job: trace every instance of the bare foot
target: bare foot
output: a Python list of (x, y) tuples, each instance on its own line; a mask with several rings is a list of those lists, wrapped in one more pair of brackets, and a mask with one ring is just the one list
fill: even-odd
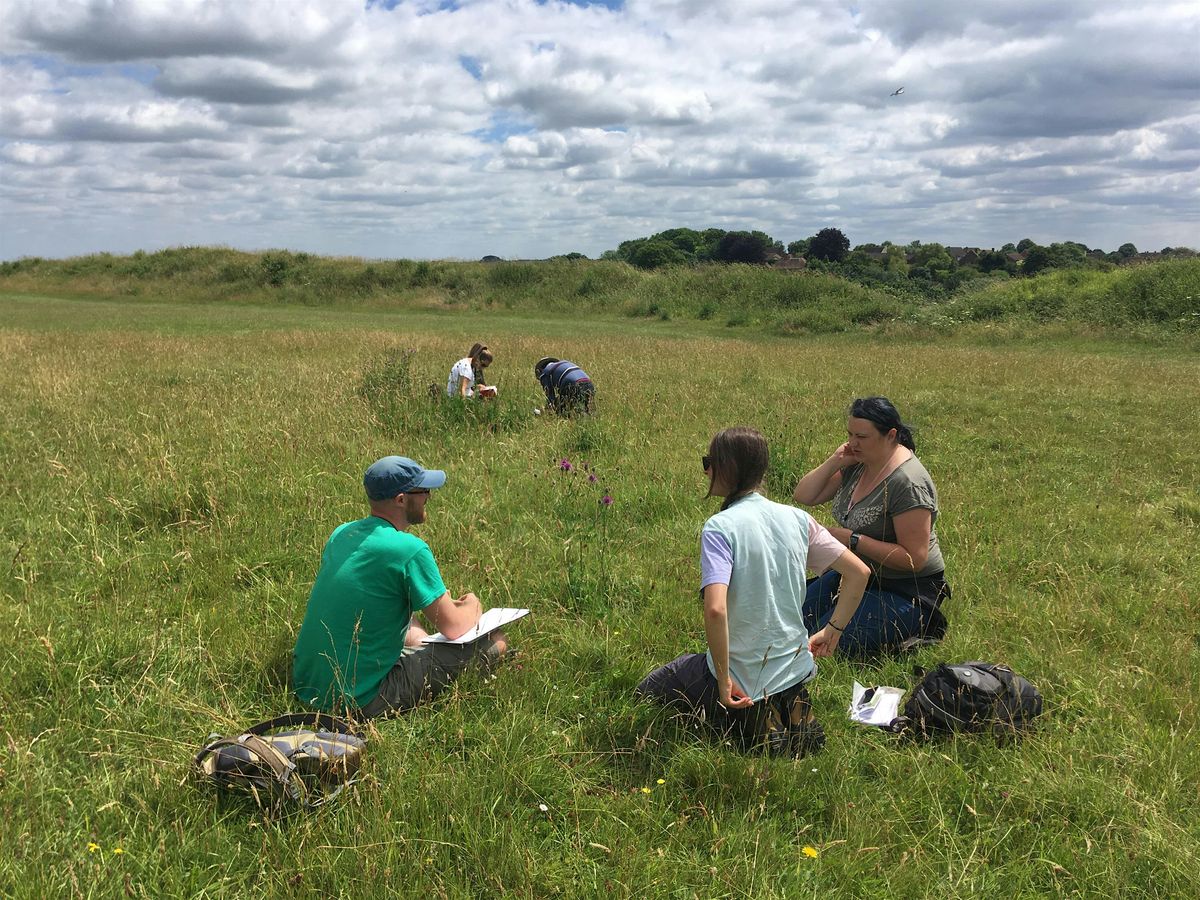
[(503, 631), (497, 630), (491, 634), (494, 649), (498, 655), (503, 655), (508, 649), (507, 637)]

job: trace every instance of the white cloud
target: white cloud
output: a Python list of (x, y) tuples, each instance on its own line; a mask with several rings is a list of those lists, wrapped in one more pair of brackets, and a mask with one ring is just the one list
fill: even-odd
[(50, 145), (19, 142), (13, 142), (0, 148), (0, 156), (9, 162), (21, 165), (47, 168), (63, 165), (77, 155), (75, 149), (67, 145)]
[(218, 57), (204, 57), (197, 59), (173, 60), (164, 65), (162, 73), (154, 82), (155, 90), (167, 97), (195, 97), (219, 103), (257, 104), (283, 104), (312, 99), (329, 99), (345, 91), (349, 85), (334, 73), (310, 69), (293, 69), (256, 60), (226, 59)]
[(1046, 238), (1113, 247), (1125, 241), (1195, 245), (1200, 167), (1200, 71), (1192, 60), (1200, 39), (1200, 13), (1192, 4), (1012, 0), (966, 4), (951, 0), (741, 0), (628, 0), (622, 9), (529, 0), (474, 0), (445, 8), (432, 0), (386, 6), (334, 0), (8, 0), (0, 26), (0, 218), (19, 212), (22, 228), (0, 230), (0, 257), (198, 243), (273, 246), (372, 256), (540, 256), (576, 249), (593, 254), (634, 236), (677, 225), (760, 228), (787, 242), (837, 224), (856, 242), (917, 238), (992, 246), (1049, 228)]

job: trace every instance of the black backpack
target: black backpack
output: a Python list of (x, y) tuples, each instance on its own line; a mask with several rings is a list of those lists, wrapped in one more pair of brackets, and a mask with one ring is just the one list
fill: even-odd
[(1043, 708), (1043, 700), (1037, 689), (1027, 680), (1001, 664), (973, 661), (954, 665), (940, 664), (927, 672), (918, 668), (915, 673), (923, 676), (912, 692), (904, 707), (902, 718), (895, 724), (909, 729), (918, 736), (927, 736), (931, 733), (955, 731), (990, 731), (998, 737), (1007, 737), (1029, 729)]

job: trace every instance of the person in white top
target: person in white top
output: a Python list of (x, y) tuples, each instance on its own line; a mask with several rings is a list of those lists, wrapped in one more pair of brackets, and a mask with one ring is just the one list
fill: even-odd
[(493, 354), (485, 344), (477, 341), (472, 347), (468, 355), (456, 362), (450, 371), (446, 391), (448, 397), (473, 397), (476, 393), (476, 383), (480, 384), (480, 396), (494, 395), (494, 389), (483, 384), (483, 371), (494, 359)]
[[(709, 495), (725, 498), (720, 511), (706, 521), (701, 536), (701, 586), (708, 654), (686, 654), (651, 673), (637, 688), (638, 695), (697, 715), (739, 741), (744, 748), (797, 755), (820, 748), (824, 733), (812, 715), (805, 684), (816, 674), (815, 657), (830, 656), (859, 603), (870, 573), (865, 564), (803, 510), (771, 501), (760, 493), (768, 462), (767, 440), (752, 428), (730, 428), (715, 435), (702, 462), (709, 479)], [(810, 635), (804, 623), (805, 569), (820, 573), (828, 568), (841, 574), (841, 592), (833, 613), (821, 629)]]

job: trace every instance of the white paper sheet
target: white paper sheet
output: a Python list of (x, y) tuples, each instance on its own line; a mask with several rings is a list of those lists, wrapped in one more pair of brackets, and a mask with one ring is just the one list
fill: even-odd
[(867, 697), (868, 688), (855, 681), (853, 685), (852, 701), (848, 710), (849, 719), (857, 723), (887, 727), (899, 714), (899, 705), (905, 693), (903, 689), (885, 686), (878, 686), (872, 689), (871, 695)]
[(502, 608), (491, 608), (484, 612), (476, 626), (468, 631), (458, 638), (451, 640), (439, 633), (431, 635), (423, 639), (423, 644), (436, 643), (465, 644), (470, 643), (500, 628), (529, 614), (530, 609)]

